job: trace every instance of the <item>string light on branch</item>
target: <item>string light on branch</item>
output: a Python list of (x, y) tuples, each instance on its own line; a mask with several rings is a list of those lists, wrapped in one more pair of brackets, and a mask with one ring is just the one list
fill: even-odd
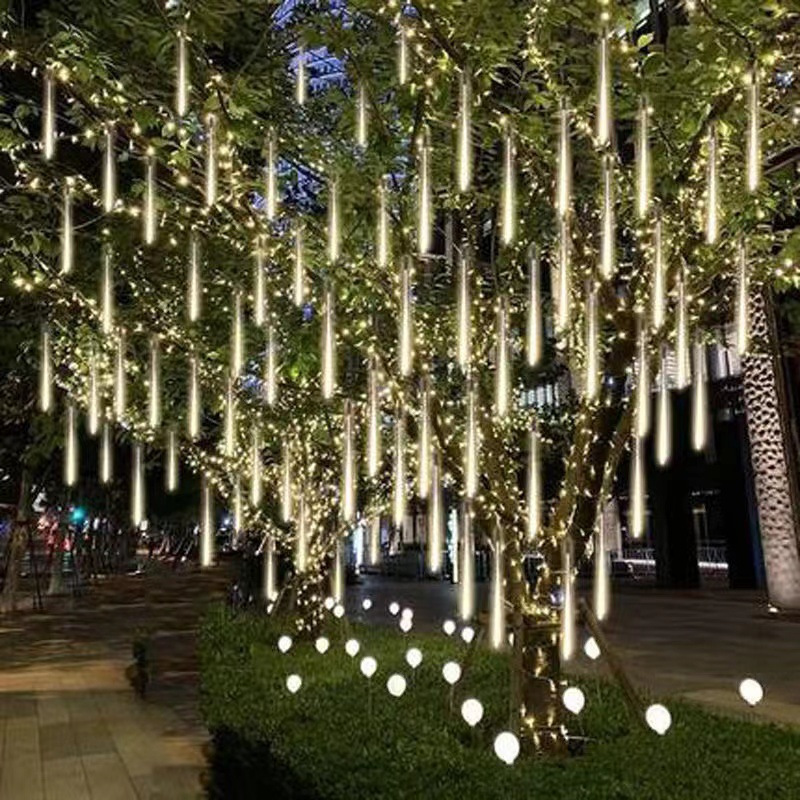
[(218, 145), (217, 138), (218, 122), (215, 114), (210, 113), (206, 116), (205, 135), (205, 203), (208, 208), (214, 207), (217, 201), (218, 183), (218, 156), (217, 149)]
[(760, 129), (760, 89), (758, 68), (754, 66), (747, 76), (747, 100), (748, 116), (747, 139), (747, 190), (752, 193), (758, 190), (761, 178), (761, 152)]
[(473, 159), (472, 142), (472, 99), (471, 76), (465, 69), (461, 76), (459, 96), (457, 179), (458, 190), (463, 193), (469, 190), (472, 179), (472, 163)]
[(400, 271), (400, 304), (399, 327), (399, 369), (401, 376), (406, 377), (410, 374), (413, 366), (414, 352), (414, 336), (412, 272), (413, 268), (411, 258), (407, 256), (403, 260), (403, 264)]
[(52, 348), (50, 328), (43, 324), (41, 334), (40, 357), (39, 384), (39, 409), (44, 413), (49, 413), (53, 407), (53, 375)]
[(393, 508), (393, 521), (395, 528), (399, 531), (404, 523), (406, 512), (406, 464), (405, 449), (406, 433), (405, 408), (402, 400), (398, 400), (395, 409), (394, 473)]
[(189, 245), (189, 259), (187, 289), (187, 315), (190, 322), (195, 322), (200, 318), (202, 293), (201, 278), (200, 247), (199, 237), (194, 230), (190, 236)]
[(60, 269), (62, 275), (68, 275), (72, 273), (74, 266), (74, 232), (73, 209), (73, 188), (71, 179), (67, 179), (64, 186), (62, 208), (61, 235)]
[(57, 136), (56, 121), (56, 96), (55, 75), (52, 68), (47, 68), (44, 73), (41, 143), (43, 157), (47, 161), (52, 160), (55, 154)]
[(63, 473), (65, 486), (70, 487), (76, 486), (78, 479), (78, 445), (77, 422), (77, 411), (74, 403), (70, 400), (67, 404), (65, 416), (64, 461), (64, 466)]
[(336, 346), (335, 323), (335, 295), (332, 281), (328, 278), (325, 283), (322, 316), (322, 339), (321, 343), (322, 365), (322, 394), (324, 399), (328, 400), (332, 398), (336, 388)]
[(417, 214), (418, 218), (417, 231), (418, 250), (420, 255), (426, 255), (430, 250), (432, 242), (432, 229), (433, 221), (431, 179), (430, 173), (431, 151), (429, 131), (426, 126), (417, 141)]
[(143, 237), (146, 245), (153, 245), (156, 240), (157, 233), (156, 178), (157, 165), (155, 151), (149, 147), (144, 159), (145, 169), (145, 183), (143, 201)]
[(507, 246), (513, 242), (516, 232), (516, 176), (514, 135), (510, 124), (504, 123), (503, 171), (501, 207), (502, 212), (501, 237), (502, 243)]
[(659, 382), (656, 406), (655, 461), (658, 466), (663, 467), (669, 463), (671, 457), (672, 439), (671, 407), (670, 392), (668, 382), (668, 374), (667, 351), (666, 346), (662, 345), (660, 353)]
[(342, 518), (346, 523), (350, 523), (355, 519), (356, 509), (357, 477), (355, 447), (355, 413), (352, 401), (349, 399), (344, 400), (343, 419), (342, 490)]
[(735, 321), (736, 349), (740, 357), (745, 355), (748, 349), (749, 341), (749, 276), (747, 262), (747, 251), (743, 238), (738, 244), (737, 253), (736, 300)]
[(712, 122), (709, 126), (707, 141), (706, 199), (706, 219), (705, 232), (707, 245), (716, 243), (719, 233), (719, 207), (718, 140), (716, 124)]
[(650, 109), (648, 99), (644, 96), (640, 98), (637, 114), (636, 145), (636, 201), (637, 214), (640, 220), (646, 217), (650, 209), (652, 185), (651, 170), (651, 159), (649, 135), (649, 125)]
[(107, 123), (105, 127), (105, 143), (103, 157), (103, 182), (102, 191), (103, 209), (106, 214), (112, 213), (116, 205), (116, 174), (115, 129), (113, 123)]

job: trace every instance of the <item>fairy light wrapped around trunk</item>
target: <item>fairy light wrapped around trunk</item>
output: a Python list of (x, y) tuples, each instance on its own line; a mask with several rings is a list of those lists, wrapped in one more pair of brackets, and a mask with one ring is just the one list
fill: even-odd
[(160, 344), (158, 335), (150, 336), (149, 357), (148, 402), (148, 423), (151, 429), (157, 429), (161, 423), (161, 385)]
[(98, 366), (96, 353), (92, 351), (89, 363), (88, 407), (87, 430), (92, 437), (98, 435), (100, 424), (100, 406)]
[(267, 221), (271, 222), (276, 218), (278, 202), (277, 167), (277, 140), (274, 128), (270, 127), (267, 137), (266, 146), (265, 187), (265, 213)]
[(632, 539), (639, 539), (643, 536), (645, 529), (646, 507), (645, 470), (644, 457), (644, 439), (634, 435), (631, 442), (630, 506), (629, 513), (629, 525)]
[(651, 168), (651, 157), (649, 135), (649, 123), (650, 111), (649, 102), (646, 96), (642, 96), (639, 100), (637, 115), (636, 136), (636, 204), (638, 218), (642, 220), (646, 218), (650, 210), (652, 185)]
[(528, 366), (533, 368), (539, 364), (542, 356), (542, 324), (540, 286), (540, 266), (538, 253), (534, 245), (530, 245), (527, 251), (528, 273), (528, 303), (526, 319), (526, 353)]
[(378, 184), (377, 195), (378, 204), (377, 213), (377, 226), (376, 237), (377, 245), (376, 249), (377, 263), (379, 267), (384, 268), (388, 265), (390, 252), (390, 222), (387, 204), (387, 188), (383, 180)]
[(232, 312), (230, 356), (231, 357), (230, 366), (231, 378), (236, 379), (241, 375), (244, 364), (244, 330), (242, 293), (237, 289), (233, 291), (232, 306)]
[(475, 607), (475, 579), (474, 556), (474, 539), (471, 510), (468, 500), (462, 505), (460, 533), (459, 597), (459, 613), (462, 621), (467, 622), (471, 621), (474, 615)]
[(736, 348), (739, 356), (744, 356), (747, 352), (749, 344), (749, 276), (747, 262), (747, 251), (743, 238), (738, 244), (737, 255), (736, 298), (735, 321)]
[(516, 175), (514, 134), (510, 124), (506, 121), (504, 129), (503, 166), (501, 208), (502, 217), (501, 230), (501, 241), (503, 245), (507, 246), (513, 243), (516, 233)]
[(102, 267), (101, 276), (100, 299), (101, 330), (106, 337), (110, 336), (113, 330), (115, 311), (115, 303), (113, 253), (111, 246), (107, 244), (102, 248)]
[(601, 622), (607, 620), (610, 610), (611, 587), (609, 561), (606, 546), (605, 518), (601, 508), (594, 534), (594, 565), (593, 588), (593, 608), (596, 618)]
[(328, 183), (328, 259), (331, 264), (336, 264), (340, 257), (340, 222), (339, 199), (339, 184), (337, 179), (330, 179)]
[(63, 189), (61, 233), (60, 270), (62, 275), (70, 275), (74, 268), (74, 231), (73, 208), (73, 190), (72, 181), (68, 178)]
[(307, 81), (306, 52), (305, 48), (302, 44), (298, 46), (296, 61), (295, 99), (299, 107), (303, 107), (307, 99)]
[(648, 355), (648, 336), (647, 325), (641, 313), (637, 317), (637, 345), (634, 428), (636, 434), (639, 438), (646, 437), (650, 428), (650, 406), (651, 402), (650, 369)]
[(698, 339), (693, 343), (692, 352), (693, 356), (692, 409), (692, 425), (691, 434), (692, 448), (698, 452), (702, 451), (706, 448), (708, 441), (708, 396), (706, 358), (706, 349), (704, 343)]
[(236, 395), (234, 389), (234, 379), (229, 375), (227, 382), (225, 398), (224, 419), (224, 445), (223, 447), (224, 455), (231, 459), (235, 455), (237, 434), (236, 415)]
[(602, 148), (611, 144), (613, 131), (613, 120), (611, 100), (611, 72), (609, 54), (609, 31), (604, 28), (600, 36), (598, 44), (598, 76), (597, 97), (596, 130), (597, 144)]
[(511, 359), (508, 326), (508, 320), (509, 310), (507, 297), (503, 296), (497, 301), (495, 340), (496, 347), (495, 354), (496, 361), (495, 368), (495, 392), (494, 407), (496, 419), (504, 419), (509, 415), (511, 396)]
[(574, 553), (573, 542), (569, 536), (565, 535), (562, 541), (562, 551), (561, 555), (562, 563), (562, 596), (561, 625), (559, 641), (560, 647), (560, 655), (562, 662), (568, 662), (575, 656), (577, 639), (576, 626), (576, 610), (575, 587), (573, 571), (574, 563)]
[(380, 467), (382, 443), (381, 438), (380, 403), (380, 380), (378, 363), (375, 355), (371, 355), (369, 361), (368, 386), (368, 417), (367, 440), (367, 465), (368, 475), (371, 479), (376, 477)]
[(661, 329), (664, 323), (666, 314), (666, 277), (664, 264), (663, 241), (663, 225), (660, 208), (656, 212), (653, 233), (653, 248), (651, 306), (651, 319), (653, 328), (657, 331)]
[(264, 398), (270, 407), (275, 406), (278, 396), (278, 367), (279, 355), (276, 331), (276, 326), (271, 319), (267, 324), (266, 347), (264, 370)]
[(113, 122), (108, 122), (105, 127), (105, 143), (103, 157), (103, 174), (102, 195), (103, 209), (106, 214), (112, 213), (116, 205), (116, 194), (117, 190), (116, 179), (116, 175), (115, 128)]
[(438, 574), (442, 568), (443, 536), (444, 520), (441, 474), (441, 465), (438, 450), (432, 456), (431, 473), (430, 498), (428, 505), (428, 569), (431, 574)]
[(292, 456), (290, 444), (287, 438), (283, 440), (282, 447), (281, 478), (281, 515), (283, 523), (287, 523), (292, 520), (293, 512), (292, 462)]
[(200, 241), (196, 231), (191, 232), (189, 242), (189, 259), (187, 289), (187, 316), (190, 322), (195, 322), (200, 318), (202, 297)]
[(39, 389), (39, 408), (41, 412), (48, 413), (53, 409), (53, 372), (51, 335), (49, 325), (42, 325), (40, 352)]
[(108, 485), (111, 481), (113, 477), (113, 437), (111, 423), (105, 418), (102, 424), (102, 430), (100, 442), (99, 463), (99, 480), (102, 485)]
[(57, 138), (56, 115), (56, 80), (54, 70), (48, 67), (44, 72), (43, 81), (43, 100), (41, 141), (42, 153), (46, 162), (54, 159)]
[(189, 361), (189, 378), (187, 412), (187, 433), (191, 441), (197, 439), (200, 433), (201, 421), (201, 406), (199, 372), (199, 362), (197, 356), (192, 354)]
[(368, 123), (369, 117), (368, 98), (366, 85), (363, 79), (359, 84), (357, 90), (356, 119), (356, 143), (361, 149), (366, 149), (368, 142)]
[(471, 76), (469, 72), (465, 67), (460, 79), (457, 148), (458, 152), (457, 163), (457, 184), (459, 192), (464, 193), (470, 189), (472, 178), (473, 151), (472, 146), (472, 99)]
[(394, 473), (393, 504), (393, 522), (397, 531), (401, 531), (406, 515), (406, 458), (405, 454), (406, 432), (405, 407), (402, 399), (397, 401), (395, 409)]
[(541, 512), (542, 492), (539, 435), (535, 421), (529, 430), (528, 443), (528, 463), (526, 489), (526, 521), (527, 545), (532, 545), (538, 540), (541, 524)]
[(400, 306), (398, 340), (399, 358), (399, 372), (402, 377), (408, 377), (412, 371), (414, 355), (414, 324), (413, 309), (414, 303), (412, 282), (413, 268), (410, 256), (405, 256), (401, 267), (399, 284), (400, 296)]
[(322, 322), (321, 360), (322, 364), (322, 395), (325, 400), (330, 400), (334, 395), (336, 388), (336, 346), (335, 323), (335, 295), (332, 279), (326, 278), (323, 299)]
[(427, 499), (430, 490), (432, 477), (432, 467), (431, 463), (432, 455), (431, 408), (431, 379), (429, 375), (424, 375), (421, 384), (420, 407), (418, 450), (418, 496), (422, 499)]
[(126, 350), (126, 334), (124, 330), (119, 330), (117, 338), (117, 342), (115, 362), (114, 403), (115, 416), (118, 422), (126, 416), (127, 400), (127, 377), (125, 356)]
[(189, 95), (189, 75), (188, 52), (187, 34), (185, 29), (181, 28), (177, 31), (176, 48), (176, 82), (175, 105), (176, 113), (179, 118), (185, 117), (188, 113)]
[(250, 472), (250, 505), (254, 508), (258, 508), (261, 504), (263, 497), (263, 478), (262, 457), (261, 453), (262, 447), (261, 431), (258, 425), (254, 424), (252, 428), (251, 437)]
[(301, 223), (296, 222), (294, 229), (294, 257), (293, 296), (294, 304), (299, 308), (305, 304), (306, 291), (305, 262), (304, 253), (304, 230)]
[(144, 162), (145, 170), (145, 183), (143, 199), (143, 237), (146, 245), (153, 245), (156, 240), (158, 219), (157, 221), (156, 177), (157, 165), (154, 148), (149, 147), (146, 153)]
[(586, 353), (585, 360), (584, 388), (586, 400), (593, 403), (599, 394), (600, 372), (599, 357), (597, 291), (593, 281), (589, 281), (586, 296), (585, 321)]
[(208, 568), (214, 566), (215, 554), (215, 530), (213, 504), (213, 486), (208, 475), (203, 475), (201, 481), (201, 508), (200, 541), (199, 545), (200, 555), (200, 564), (202, 568)]
[(472, 340), (471, 272), (472, 262), (472, 255), (469, 247), (465, 243), (459, 258), (457, 289), (457, 359), (459, 366), (464, 372), (468, 371), (471, 358)]
[(671, 459), (672, 439), (671, 400), (670, 396), (668, 372), (667, 351), (666, 345), (662, 345), (660, 353), (659, 380), (656, 408), (655, 461), (658, 466), (663, 467), (667, 465)]
[(77, 484), (78, 478), (78, 445), (77, 422), (77, 411), (72, 399), (67, 404), (65, 415), (64, 461), (63, 473), (65, 486), (72, 488)]
[(419, 255), (426, 255), (430, 250), (432, 242), (433, 227), (432, 197), (430, 167), (431, 161), (430, 133), (426, 125), (417, 140), (417, 238)]
[(758, 68), (755, 64), (747, 75), (747, 81), (746, 85), (747, 93), (748, 122), (747, 133), (747, 191), (754, 194), (758, 189), (761, 179), (761, 151), (760, 128), (760, 85)]
[(259, 246), (256, 250), (254, 260), (253, 291), (253, 320), (257, 327), (263, 327), (265, 323), (267, 311), (266, 289), (265, 260), (263, 249)]
[(357, 497), (357, 478), (355, 448), (355, 413), (353, 404), (350, 399), (345, 399), (343, 410), (343, 436), (342, 459), (342, 518), (345, 523), (351, 523), (355, 520)]
[(217, 201), (218, 185), (218, 121), (215, 114), (210, 113), (206, 116), (205, 135), (205, 204), (208, 209), (215, 206)]
[(131, 520), (135, 529), (138, 529), (145, 520), (145, 493), (144, 470), (144, 444), (138, 441), (133, 443), (132, 462), (131, 510)]
[(614, 274), (616, 267), (616, 258), (615, 254), (616, 242), (615, 200), (614, 187), (614, 157), (608, 153), (603, 158), (602, 176), (603, 180), (603, 192), (601, 222), (601, 245), (600, 274), (604, 280), (609, 280)]
[(492, 649), (497, 650), (503, 649), (505, 645), (506, 619), (505, 604), (505, 572), (504, 568), (505, 554), (505, 544), (502, 530), (497, 526), (492, 542), (492, 562), (489, 609), (489, 643)]
[(716, 243), (719, 233), (719, 198), (718, 155), (718, 140), (716, 124), (713, 122), (709, 125), (707, 141), (706, 194), (706, 214), (705, 227), (706, 243), (710, 245)]
[(170, 427), (167, 433), (167, 440), (165, 474), (165, 487), (167, 492), (171, 494), (176, 492), (178, 488), (179, 476), (179, 456), (178, 435), (175, 427)]
[(478, 469), (479, 453), (477, 414), (477, 391), (474, 378), (470, 375), (467, 379), (466, 396), (466, 413), (464, 459), (464, 485), (466, 497), (471, 500), (476, 496), (478, 488), (479, 473)]

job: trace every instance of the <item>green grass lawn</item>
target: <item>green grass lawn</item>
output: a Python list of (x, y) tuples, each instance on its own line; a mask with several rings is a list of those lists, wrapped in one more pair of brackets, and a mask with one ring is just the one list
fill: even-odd
[[(617, 688), (601, 682), (577, 681), (586, 694), (586, 708), (569, 723), (570, 734), (589, 737), (583, 755), (561, 758), (521, 758), (513, 767), (502, 764), (493, 753), (493, 737), (508, 725), (508, 671), (502, 656), (478, 648), (455, 694), (455, 713), (449, 713), (449, 688), (442, 679), (441, 668), (448, 659), (463, 662), (468, 648), (459, 639), (437, 634), (401, 634), (396, 630), (335, 624), (327, 630), (332, 648), (321, 656), (310, 641), (296, 642), (287, 655), (276, 649), (280, 625), (263, 617), (237, 615), (216, 607), (206, 619), (201, 638), (202, 710), (216, 743), (209, 788), (212, 798), (315, 798), (337, 800), (430, 798), (434, 800), (506, 800), (510, 798), (675, 800), (800, 799), (800, 732), (716, 716), (690, 704), (667, 701), (674, 723), (664, 737), (640, 729), (630, 717)], [(458, 713), (461, 701), (470, 695), (479, 698), (487, 711), (477, 731), (470, 731)], [(378, 672), (372, 680), (372, 714), (368, 712), (369, 684), (359, 671), (360, 658), (368, 654), (378, 659)], [(410, 679), (407, 693), (396, 699), (385, 690), (387, 677), (397, 671)], [(403, 656), (408, 646), (419, 646), (425, 658), (413, 678)], [(294, 696), (285, 689), (285, 678), (293, 672), (303, 677), (302, 689)], [(344, 641), (351, 635), (361, 641), (361, 652), (352, 660), (344, 651)]]

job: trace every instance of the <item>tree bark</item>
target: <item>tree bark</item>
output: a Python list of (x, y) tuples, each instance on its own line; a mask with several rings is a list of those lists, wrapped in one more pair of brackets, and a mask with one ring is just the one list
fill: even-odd
[(744, 396), (747, 416), (761, 539), (770, 601), (780, 608), (800, 610), (800, 554), (798, 546), (798, 491), (793, 472), (793, 456), (790, 446), (786, 399), (778, 347), (777, 334), (771, 290), (767, 288), (750, 296), (750, 313), (753, 347), (744, 360)]
[(19, 498), (9, 544), (10, 550), (7, 570), (0, 609), (5, 612), (17, 610), (17, 594), (22, 562), (27, 538), (27, 532), (29, 521), (29, 511), (31, 500), (31, 481), (28, 469), (23, 467), (20, 484)]

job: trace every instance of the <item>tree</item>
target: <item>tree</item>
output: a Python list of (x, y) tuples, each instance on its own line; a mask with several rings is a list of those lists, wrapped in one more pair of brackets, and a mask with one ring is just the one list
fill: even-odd
[[(190, 428), (180, 445), (184, 461), (235, 507), (240, 524), (292, 556), (300, 630), (313, 629), (321, 617), (322, 582), (357, 509), (367, 519), (390, 512), (400, 525), (412, 486), (428, 506), (433, 533), (441, 532), (441, 485), (464, 500), (463, 520), (493, 546), (497, 570), (488, 624), (496, 647), (513, 631), (514, 704), (526, 739), (545, 749), (562, 743), (557, 692), (561, 660), (574, 650), (574, 565), (598, 542), (597, 521), (629, 442), (634, 460), (632, 530), (639, 533), (646, 492), (638, 464), (651, 413), (651, 377), (660, 374), (662, 412), (671, 392), (695, 387), (695, 446), (704, 447), (704, 344), (737, 309), (738, 347), (747, 350), (746, 298), (795, 263), (798, 240), (792, 148), (798, 16), (788, 8), (743, 0), (651, 5), (535, 2), (524, 8), (509, 0), (395, 7), (370, 2), (265, 8), (254, 0), (200, 0), (161, 12), (143, 0), (49, 3), (32, 27), (14, 29), (3, 52), (3, 69), (16, 77), (4, 97), (3, 140), (10, 157), (4, 200), (27, 205), (29, 216), (12, 220), (2, 269), (51, 310), (59, 386), (85, 407), (94, 363), (109, 418), (135, 442), (163, 446), (166, 431)], [(524, 390), (557, 378), (563, 391), (559, 407), (538, 410), (520, 401)], [(190, 363), (199, 371), (205, 416), (197, 431), (184, 388)], [(74, 218), (74, 265), (54, 236), (66, 199)], [(58, 138), (38, 105), (42, 74), (55, 97)], [(523, 559), (535, 547), (543, 561), (534, 582), (525, 578)], [(341, 83), (315, 88), (325, 69), (342, 72)], [(118, 375), (128, 376), (125, 408), (113, 394)], [(100, 274), (112, 264), (115, 277), (95, 301)], [(114, 324), (101, 324), (114, 296)], [(666, 384), (674, 351), (677, 383)], [(541, 461), (553, 466), (540, 484)]]

